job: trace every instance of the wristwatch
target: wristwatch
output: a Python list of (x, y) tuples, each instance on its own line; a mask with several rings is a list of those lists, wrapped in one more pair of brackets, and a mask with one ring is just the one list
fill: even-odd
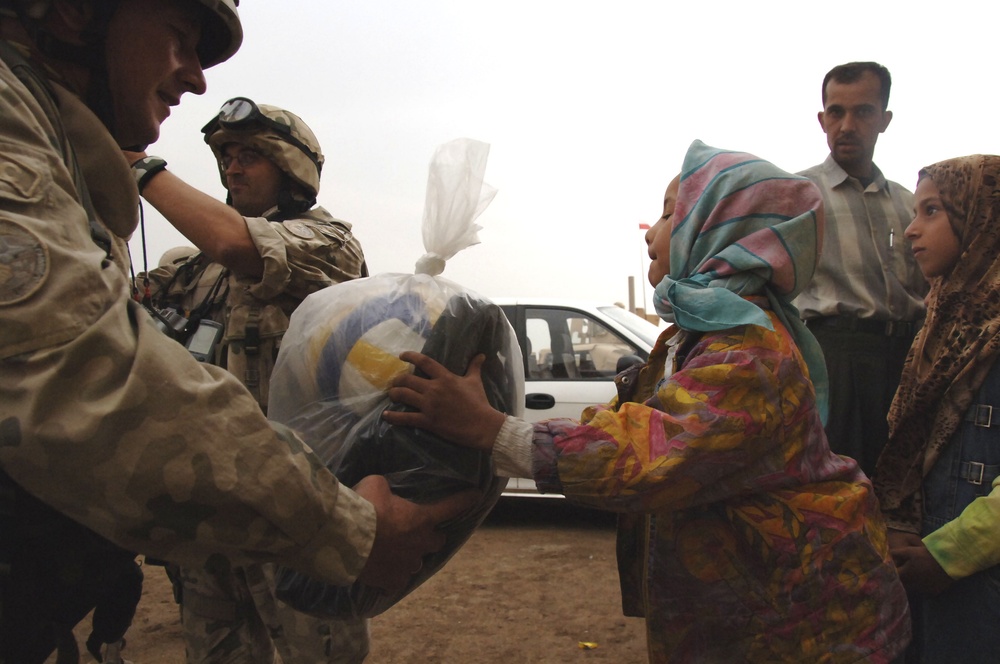
[(131, 164), (131, 170), (137, 186), (139, 194), (141, 195), (147, 183), (157, 174), (166, 168), (167, 162), (162, 158), (155, 156), (147, 156)]

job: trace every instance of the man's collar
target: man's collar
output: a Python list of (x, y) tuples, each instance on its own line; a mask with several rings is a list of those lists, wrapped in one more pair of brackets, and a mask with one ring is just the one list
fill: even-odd
[[(836, 162), (831, 153), (824, 162), (823, 167), (824, 174), (827, 180), (827, 184), (831, 189), (843, 184), (849, 179), (851, 179), (861, 184), (860, 180), (850, 175)], [(872, 166), (873, 172), (873, 177), (870, 186), (874, 185), (876, 189), (881, 190), (886, 188), (886, 180), (880, 169), (873, 162)]]

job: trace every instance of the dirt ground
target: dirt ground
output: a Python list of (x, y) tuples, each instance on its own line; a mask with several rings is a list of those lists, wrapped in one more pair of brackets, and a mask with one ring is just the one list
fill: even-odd
[[(555, 664), (589, 662), (640, 664), (646, 662), (643, 621), (622, 616), (614, 551), (614, 518), (607, 514), (574, 508), (559, 500), (503, 499), (487, 520), (443, 569), (395, 606), (372, 621), (372, 650), (365, 664)], [(175, 606), (162, 568), (147, 567), (143, 596), (123, 655), (135, 664), (173, 664), (185, 661)], [(86, 637), (87, 620), (78, 630), (78, 639)], [(84, 653), (83, 662), (94, 661)], [(596, 644), (590, 650), (581, 644)]]

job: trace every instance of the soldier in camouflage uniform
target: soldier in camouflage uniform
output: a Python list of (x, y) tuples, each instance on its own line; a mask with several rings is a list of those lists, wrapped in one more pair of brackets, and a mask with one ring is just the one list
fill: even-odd
[[(249, 388), (266, 414), (269, 381), (282, 336), (287, 331), (290, 315), (307, 295), (332, 284), (368, 275), (362, 251), (347, 222), (337, 220), (316, 203), (324, 157), (315, 135), (298, 115), (240, 97), (226, 103), (205, 129), (205, 139), (216, 157), (231, 208), (209, 199), (166, 170), (164, 160), (141, 153), (126, 153), (145, 197), (165, 218), (203, 250), (164, 261), (147, 276), (153, 309), (179, 311), (191, 329), (206, 319), (224, 323), (223, 335), (208, 360), (227, 368)], [(295, 611), (274, 597), (273, 565), (256, 565), (232, 568), (218, 561), (213, 567), (183, 567), (171, 573), (179, 594), (188, 662), (199, 664), (272, 661), (276, 648), (284, 664), (361, 663), (368, 652), (368, 626), (365, 618), (349, 621), (323, 620)]]
[(86, 604), (72, 594), (79, 586), (81, 540), (59, 547), (33, 546), (41, 533), (77, 530), (103, 547), (133, 551), (191, 566), (275, 562), (338, 585), (360, 580), (395, 590), (405, 587), (426, 553), (445, 545), (434, 526), (471, 506), (472, 497), (420, 507), (391, 495), (384, 478), (366, 478), (352, 489), (344, 488), (292, 431), (268, 423), (253, 395), (228, 371), (195, 360), (185, 348), (161, 333), (141, 305), (130, 298), (123, 242), (135, 228), (138, 195), (121, 146), (145, 145), (159, 137), (159, 125), (183, 94), (205, 92), (204, 68), (224, 61), (236, 51), (243, 37), (234, 0), (59, 0), (0, 0), (0, 520), (0, 662), (41, 663), (79, 614), (65, 614), (66, 604), (40, 602), (41, 589), (57, 588), (45, 597)]

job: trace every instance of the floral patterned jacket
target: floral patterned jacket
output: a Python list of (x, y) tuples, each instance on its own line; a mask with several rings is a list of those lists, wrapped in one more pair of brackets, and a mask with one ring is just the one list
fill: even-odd
[(625, 614), (646, 617), (651, 662), (887, 662), (903, 651), (910, 638), (910, 620), (904, 591), (888, 552), (885, 528), (871, 484), (852, 459), (834, 455), (828, 448), (805, 365), (788, 331), (771, 312), (775, 332), (752, 325), (698, 336), (680, 331), (671, 373), (665, 370), (673, 327), (660, 337), (646, 365), (619, 377), (619, 398), (606, 406), (587, 409), (581, 423), (559, 419), (535, 424), (534, 474), (540, 490), (559, 492), (576, 501), (619, 511), (618, 553)]

